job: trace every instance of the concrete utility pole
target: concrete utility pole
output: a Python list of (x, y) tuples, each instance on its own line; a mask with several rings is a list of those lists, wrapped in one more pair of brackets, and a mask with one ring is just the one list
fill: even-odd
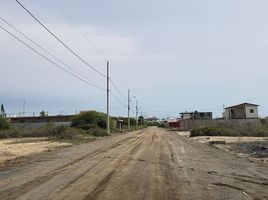
[(138, 101), (136, 99), (136, 129), (138, 126)]
[(128, 129), (130, 132), (130, 90), (128, 90)]
[(109, 136), (110, 132), (110, 126), (109, 111), (109, 61), (107, 61), (107, 133)]
[(23, 99), (23, 116), (25, 116), (25, 99)]

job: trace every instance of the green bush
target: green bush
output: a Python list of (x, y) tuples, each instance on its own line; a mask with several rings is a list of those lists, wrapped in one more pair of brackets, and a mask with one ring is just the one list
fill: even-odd
[(107, 127), (107, 121), (106, 123), (107, 119), (104, 120), (101, 120), (97, 122), (97, 126), (101, 128), (106, 129)]
[[(124, 126), (128, 126), (128, 118), (126, 117), (120, 117), (121, 120), (123, 120), (123, 124)], [(136, 126), (136, 119), (132, 118), (130, 118), (130, 126)]]
[(98, 137), (103, 137), (108, 135), (106, 130), (102, 129), (92, 129), (88, 132), (92, 135)]
[(160, 126), (160, 123), (158, 122), (147, 122), (146, 125), (151, 126)]
[(9, 124), (6, 119), (7, 118), (5, 118), (2, 116), (0, 116), (0, 130), (5, 130), (10, 128)]
[(79, 128), (85, 130), (94, 129), (98, 129), (99, 127), (97, 125), (93, 124), (84, 124), (86, 125), (81, 125), (76, 128)]
[[(94, 111), (88, 111), (90, 112), (85, 112), (80, 114), (73, 118), (71, 127), (75, 127), (80, 128), (86, 130), (96, 128), (100, 128), (105, 129), (107, 126), (107, 116), (106, 114)], [(110, 121), (111, 129), (114, 129), (115, 127), (115, 122), (111, 117)]]
[(165, 128), (165, 124), (164, 123), (160, 123), (159, 122), (158, 127), (163, 128)]

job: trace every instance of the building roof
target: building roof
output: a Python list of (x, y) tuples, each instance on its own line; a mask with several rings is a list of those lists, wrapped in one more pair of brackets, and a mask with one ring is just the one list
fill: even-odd
[(194, 114), (194, 112), (182, 112), (179, 114)]
[(227, 107), (224, 109), (227, 109), (235, 107), (239, 107), (248, 105), (249, 106), (257, 106), (257, 107), (260, 105), (244, 102), (246, 103), (242, 103), (240, 104)]
[(144, 120), (158, 120), (158, 118), (156, 117), (149, 117)]
[(25, 116), (13, 117), (9, 117), (9, 119), (17, 120), (26, 119), (47, 119), (62, 118), (70, 118), (75, 116), (77, 115), (56, 115), (52, 116)]
[(193, 112), (182, 112), (179, 114), (198, 114), (209, 113), (213, 113), (211, 112), (202, 112), (197, 111)]

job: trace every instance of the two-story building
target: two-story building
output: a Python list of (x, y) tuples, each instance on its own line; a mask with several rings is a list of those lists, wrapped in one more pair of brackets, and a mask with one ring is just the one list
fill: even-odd
[(241, 104), (240, 104), (228, 107), (225, 108), (225, 112), (223, 114), (223, 118), (226, 119), (254, 119), (258, 118), (258, 109), (259, 105), (248, 103), (243, 103)]
[(180, 113), (181, 117), (182, 120), (189, 119), (199, 119), (203, 120), (208, 119), (212, 119), (213, 117), (212, 112), (201, 112), (195, 111), (193, 112), (184, 112)]

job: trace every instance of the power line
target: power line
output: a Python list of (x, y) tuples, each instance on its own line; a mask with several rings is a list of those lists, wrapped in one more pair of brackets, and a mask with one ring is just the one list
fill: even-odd
[(48, 54), (56, 60), (62, 64), (76, 73), (84, 78), (89, 80), (89, 82), (93, 83), (91, 84), (95, 84), (94, 82), (87, 77), (80, 73), (76, 70), (68, 65), (58, 58), (51, 53), (36, 42), (34, 41), (29, 37), (23, 33), (19, 30), (6, 20), (4, 19), (0, 16), (0, 19), (4, 22), (11, 27), (20, 34), (22, 35), (27, 39), (37, 46)]
[[(128, 87), (127, 84), (124, 80), (123, 82), (123, 79), (119, 78), (121, 79), (117, 79), (121, 82), (122, 87), (123, 85), (125, 90), (126, 89), (127, 91)], [(120, 76), (117, 70), (115, 69), (113, 69), (113, 74), (114, 72), (117, 76), (118, 78)]]
[(83, 82), (96, 88), (102, 90), (106, 91), (106, 90), (100, 87), (85, 80), (76, 75), (62, 67), (41, 53), (36, 50), (32, 47), (26, 43), (10, 32), (0, 25), (0, 28), (17, 40), (23, 44), (36, 53), (57, 67), (69, 74)]
[[(107, 60), (94, 44), (94, 43), (90, 41), (84, 32), (76, 25), (72, 19), (72, 18), (65, 10), (57, 0), (54, 0), (54, 2), (57, 6), (64, 14), (69, 20), (73, 26), (75, 28), (76, 28), (79, 33), (87, 40), (90, 45), (92, 45), (97, 53), (106, 60)], [(125, 96), (116, 85), (112, 79), (110, 79), (111, 82), (114, 87), (119, 94), (124, 98), (126, 98)]]
[(54, 2), (57, 6), (64, 14), (69, 20), (75, 29), (77, 29), (77, 30), (84, 38), (95, 50), (105, 61), (108, 60), (98, 48), (94, 44), (87, 36), (76, 24), (73, 20), (72, 18), (66, 11), (60, 3), (56, 0), (54, 0)]
[[(50, 34), (67, 49), (75, 56), (79, 59), (85, 64), (99, 74), (105, 78), (107, 78), (107, 76), (99, 71), (95, 68), (89, 64), (75, 52), (67, 45), (46, 26), (33, 14), (18, 0), (16, 0), (16, 2), (36, 21)], [(72, 22), (73, 22), (71, 18), (64, 10), (60, 4), (55, 0), (54, 2), (57, 4), (64, 13), (70, 20)], [(111, 81), (113, 86), (121, 96), (125, 98), (125, 97), (123, 94), (112, 80)], [(86, 37), (83, 33), (78, 27), (74, 25), (74, 22), (73, 24), (85, 38), (86, 38)], [(87, 39), (87, 41), (92, 44), (99, 53), (100, 53), (92, 42), (91, 43), (87, 37)], [(117, 101), (123, 103), (116, 97), (113, 93), (113, 96)]]
[(112, 79), (110, 79), (111, 82), (113, 86), (116, 90), (123, 98), (127, 98), (120, 90), (116, 85)]
[(117, 102), (125, 107), (127, 107), (127, 105), (120, 100), (119, 99), (118, 97), (111, 92), (110, 91), (111, 95), (112, 97), (113, 95), (113, 97)]
[[(89, 40), (87, 36), (75, 23), (72, 18), (65, 10), (61, 4), (56, 0), (54, 0), (54, 2), (57, 6), (64, 14), (69, 20), (73, 26), (75, 28), (76, 28), (79, 33), (87, 40), (90, 45), (92, 45), (95, 50), (104, 60), (108, 60), (108, 59), (104, 57), (103, 53), (100, 51), (99, 50), (93, 42)], [(126, 98), (126, 96), (121, 92), (112, 79), (110, 79), (111, 82), (114, 87), (117, 91), (122, 97)]]
[(79, 59), (85, 64), (97, 73), (105, 78), (107, 78), (106, 75), (99, 71), (88, 63), (76, 53), (67, 45), (60, 39), (51, 31), (39, 20), (19, 1), (17, 0), (16, 1), (30, 16), (36, 21), (49, 33), (58, 41), (67, 49), (75, 56)]

